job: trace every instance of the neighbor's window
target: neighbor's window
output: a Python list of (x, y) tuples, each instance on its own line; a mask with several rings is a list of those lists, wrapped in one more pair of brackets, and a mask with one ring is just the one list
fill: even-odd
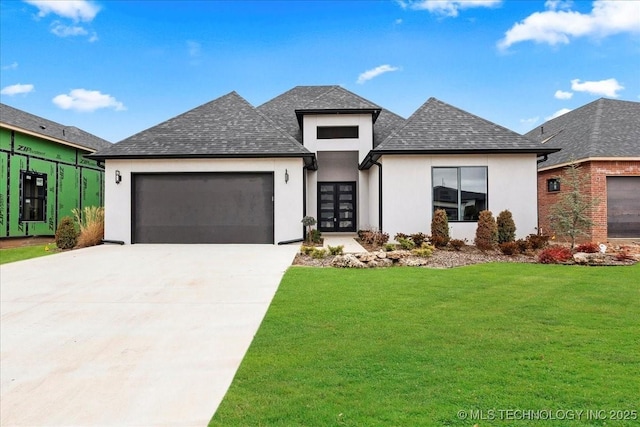
[(359, 137), (359, 126), (317, 126), (317, 139), (351, 139)]
[(480, 211), (487, 209), (487, 167), (434, 167), (432, 171), (433, 195), (433, 210), (444, 209), (447, 213), (448, 221), (477, 221)]
[(22, 189), (21, 190), (20, 221), (45, 221), (46, 217), (46, 193), (47, 175), (28, 171), (20, 171)]
[(559, 179), (555, 178), (551, 179), (547, 179), (547, 188), (548, 192), (556, 192), (560, 191), (560, 183)]

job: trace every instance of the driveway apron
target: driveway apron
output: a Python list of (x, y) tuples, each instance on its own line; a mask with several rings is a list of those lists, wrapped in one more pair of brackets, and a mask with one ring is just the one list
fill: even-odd
[(298, 246), (246, 245), (103, 245), (0, 266), (0, 396), (0, 422), (5, 426), (205, 426), (219, 405), (268, 308), (283, 274), (294, 258)]

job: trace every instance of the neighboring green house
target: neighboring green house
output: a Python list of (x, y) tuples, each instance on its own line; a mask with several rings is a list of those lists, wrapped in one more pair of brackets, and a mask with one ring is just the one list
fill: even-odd
[(72, 126), (65, 126), (0, 103), (0, 238), (13, 237), (54, 235), (59, 221), (63, 216), (72, 215), (72, 209), (87, 206), (103, 206), (104, 194), (104, 171), (100, 162), (84, 156), (111, 146), (109, 142)]

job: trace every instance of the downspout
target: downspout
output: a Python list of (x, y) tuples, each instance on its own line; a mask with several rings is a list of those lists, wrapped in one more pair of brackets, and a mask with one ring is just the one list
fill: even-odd
[(548, 160), (548, 155), (545, 154), (542, 158), (538, 158), (537, 160), (537, 164), (539, 164)]
[[(303, 218), (306, 216), (307, 212), (307, 176), (308, 166), (304, 164), (303, 169), (303, 181), (302, 179), (303, 185)], [(306, 228), (303, 224), (303, 239), (306, 239)]]
[(382, 164), (376, 161), (375, 161), (371, 163), (375, 164), (374, 165), (378, 166), (379, 170), (379, 189), (378, 187), (379, 197), (379, 231), (382, 232), (383, 220), (383, 211), (382, 198), (383, 192), (382, 169)]

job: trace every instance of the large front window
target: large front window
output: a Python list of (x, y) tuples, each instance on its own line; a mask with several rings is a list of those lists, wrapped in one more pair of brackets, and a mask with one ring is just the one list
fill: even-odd
[(477, 221), (480, 211), (487, 209), (487, 167), (434, 167), (432, 171), (433, 193), (433, 210), (444, 209), (447, 213), (448, 221)]
[(28, 171), (21, 171), (21, 194), (20, 221), (33, 221), (40, 222), (45, 221), (46, 203), (46, 185), (47, 175)]

